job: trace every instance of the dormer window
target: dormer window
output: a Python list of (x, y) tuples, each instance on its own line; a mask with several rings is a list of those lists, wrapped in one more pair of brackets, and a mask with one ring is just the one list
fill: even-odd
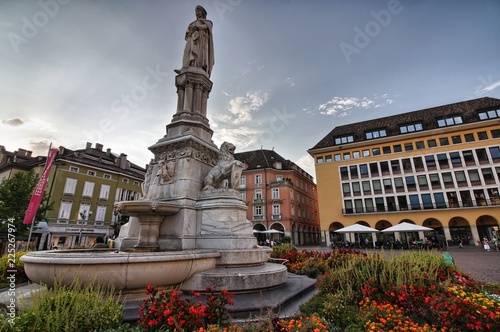
[(438, 125), (438, 127), (444, 127), (456, 125), (464, 123), (463, 122), (463, 120), (461, 116), (459, 115), (457, 116), (452, 116), (444, 118), (438, 119), (437, 123)]
[(414, 132), (423, 130), (423, 126), (422, 123), (415, 123), (411, 124), (402, 125), (398, 128), (400, 128), (400, 133), (402, 134)]
[(339, 137), (335, 138), (335, 145), (339, 145), (343, 144), (350, 143), (354, 142), (354, 136), (352, 135), (346, 135), (348, 136)]
[(365, 133), (365, 137), (367, 140), (379, 138), (388, 136), (387, 135), (387, 133), (386, 129), (379, 129), (377, 130), (369, 131)]
[(497, 110), (482, 111), (478, 112), (478, 115), (480, 120), (486, 120), (500, 117), (500, 109)]

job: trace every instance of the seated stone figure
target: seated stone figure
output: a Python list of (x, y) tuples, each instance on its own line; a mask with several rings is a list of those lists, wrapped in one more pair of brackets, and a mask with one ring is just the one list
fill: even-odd
[(234, 189), (239, 185), (239, 180), (241, 176), (243, 165), (242, 161), (235, 160), (234, 156), (234, 152), (236, 148), (233, 144), (224, 141), (219, 151), (218, 163), (212, 168), (204, 180), (204, 186), (203, 190), (214, 189), (221, 188), (225, 179), (229, 180), (229, 188)]

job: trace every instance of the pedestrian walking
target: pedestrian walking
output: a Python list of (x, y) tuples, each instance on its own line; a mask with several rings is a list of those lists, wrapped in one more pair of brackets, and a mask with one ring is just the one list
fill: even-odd
[(488, 238), (485, 235), (483, 238), (483, 244), (484, 250), (489, 252), (491, 250)]

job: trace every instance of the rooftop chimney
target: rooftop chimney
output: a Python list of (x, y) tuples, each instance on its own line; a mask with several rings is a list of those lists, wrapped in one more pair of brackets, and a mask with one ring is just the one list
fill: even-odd
[(102, 151), (103, 147), (103, 145), (99, 143), (96, 143), (95, 145), (95, 149), (101, 151)]
[(128, 169), (130, 168), (130, 164), (127, 160), (127, 155), (123, 153), (121, 153), (119, 157), (116, 159), (115, 164), (121, 168), (122, 169)]

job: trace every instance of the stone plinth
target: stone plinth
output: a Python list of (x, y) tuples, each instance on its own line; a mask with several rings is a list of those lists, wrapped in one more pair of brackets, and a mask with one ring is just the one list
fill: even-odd
[(256, 238), (253, 236), (252, 225), (246, 218), (247, 205), (240, 199), (238, 190), (222, 188), (224, 189), (214, 189), (202, 191), (195, 206), (198, 211), (198, 217), (197, 224), (199, 228), (198, 234), (196, 240), (196, 248), (203, 249), (220, 249), (224, 250), (233, 249), (247, 249), (254, 248), (257, 244)]
[(260, 289), (272, 288), (280, 285), (286, 282), (287, 278), (287, 270), (285, 266), (279, 264), (268, 263), (257, 266), (249, 267), (234, 267), (232, 268), (220, 267), (195, 274), (181, 285), (183, 290), (204, 290), (208, 287), (215, 286), (219, 289), (225, 289), (233, 292), (244, 291), (254, 291)]

